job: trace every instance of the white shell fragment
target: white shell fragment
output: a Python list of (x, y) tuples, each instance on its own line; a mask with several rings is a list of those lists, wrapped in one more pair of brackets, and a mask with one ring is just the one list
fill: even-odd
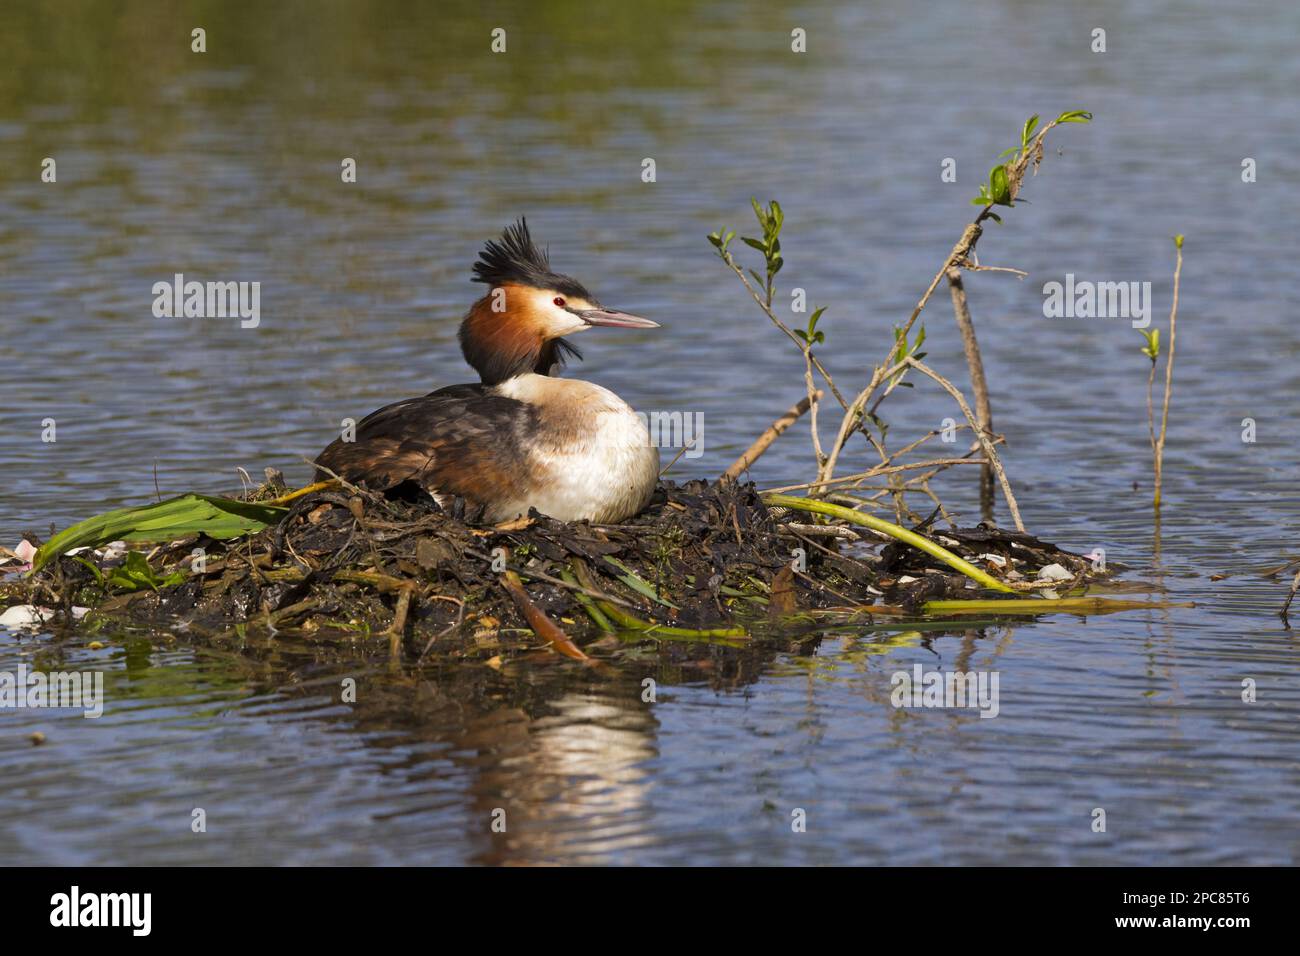
[(1038, 573), (1038, 579), (1046, 581), (1070, 581), (1075, 576), (1058, 563), (1053, 563), (1042, 568)]
[(52, 617), (54, 613), (52, 610), (31, 605), (15, 605), (5, 610), (0, 616), (0, 626), (12, 628), (24, 628), (37, 627)]
[[(15, 605), (0, 613), (0, 626), (14, 629), (35, 628), (40, 626), (51, 619), (55, 613), (53, 609), (39, 607), (32, 605)], [(72, 616), (74, 620), (79, 620), (88, 613), (89, 608), (83, 607), (72, 607)]]

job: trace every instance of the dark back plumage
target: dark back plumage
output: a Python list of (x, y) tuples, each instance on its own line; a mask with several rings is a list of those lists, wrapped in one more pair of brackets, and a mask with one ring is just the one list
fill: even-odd
[(489, 240), (472, 268), (474, 281), (497, 287), (511, 283), (546, 289), (553, 289), (563, 295), (583, 298), (595, 302), (590, 294), (576, 279), (554, 272), (551, 268), (547, 251), (533, 243), (525, 218), (521, 217), (516, 223), (506, 228), (500, 240)]
[(383, 407), (360, 420), (353, 442), (336, 439), (317, 456), (316, 463), (330, 471), (318, 471), (316, 481), (337, 475), (349, 481), (365, 481), (371, 490), (390, 492), (409, 481), (449, 495), (456, 495), (478, 503), (513, 500), (528, 492), (531, 479), (524, 451), (535, 441), (539, 419), (537, 410), (522, 402), (492, 394), (483, 385), (455, 385)]

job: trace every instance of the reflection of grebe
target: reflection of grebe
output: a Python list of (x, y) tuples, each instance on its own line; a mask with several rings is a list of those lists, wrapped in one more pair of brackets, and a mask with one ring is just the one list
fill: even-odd
[[(547, 702), (556, 713), (531, 719), (520, 711), (483, 714), (457, 742), (459, 748), (475, 749), (472, 817), (481, 830), (474, 862), (489, 865), (526, 865), (549, 864), (605, 865), (632, 858), (620, 856), (654, 843), (650, 794), (654, 784), (648, 764), (658, 757), (656, 718), (634, 693), (610, 693), (608, 688), (597, 692), (572, 692)], [(490, 828), (497, 810), (505, 811), (503, 831)]]
[(474, 280), (491, 286), (491, 291), (471, 307), (458, 333), (464, 357), (479, 374), (482, 383), (452, 386), (381, 408), (358, 423), (354, 441), (334, 440), (315, 461), (344, 479), (388, 491), (410, 481), (434, 495), (457, 495), (484, 509), (485, 520), (502, 521), (526, 514), (530, 507), (558, 519), (615, 522), (634, 515), (648, 503), (657, 481), (659, 457), (640, 418), (615, 393), (592, 383), (550, 377), (568, 355), (581, 356), (563, 337), (596, 326), (656, 328), (655, 322), (601, 306), (576, 280), (551, 271), (546, 253), (533, 243), (523, 219), (496, 241), (489, 241), (473, 268)]

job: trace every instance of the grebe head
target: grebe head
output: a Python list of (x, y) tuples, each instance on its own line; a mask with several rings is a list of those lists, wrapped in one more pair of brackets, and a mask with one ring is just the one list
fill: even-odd
[(524, 373), (548, 374), (569, 355), (581, 359), (581, 354), (563, 338), (594, 326), (633, 328), (657, 328), (658, 323), (624, 312), (603, 307), (577, 280), (551, 270), (547, 252), (534, 245), (524, 218), (506, 229), (501, 239), (488, 241), (473, 268), (473, 280), (491, 286), (490, 291), (472, 306), (460, 328), (460, 341), (466, 361), (478, 371), (485, 385), (494, 385)]

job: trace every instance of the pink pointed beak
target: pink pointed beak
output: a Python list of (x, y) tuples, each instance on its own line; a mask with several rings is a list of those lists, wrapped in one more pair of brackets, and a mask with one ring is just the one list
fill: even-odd
[(638, 316), (612, 309), (600, 309), (574, 310), (577, 315), (585, 321), (588, 325), (627, 328), (659, 328), (659, 323)]

